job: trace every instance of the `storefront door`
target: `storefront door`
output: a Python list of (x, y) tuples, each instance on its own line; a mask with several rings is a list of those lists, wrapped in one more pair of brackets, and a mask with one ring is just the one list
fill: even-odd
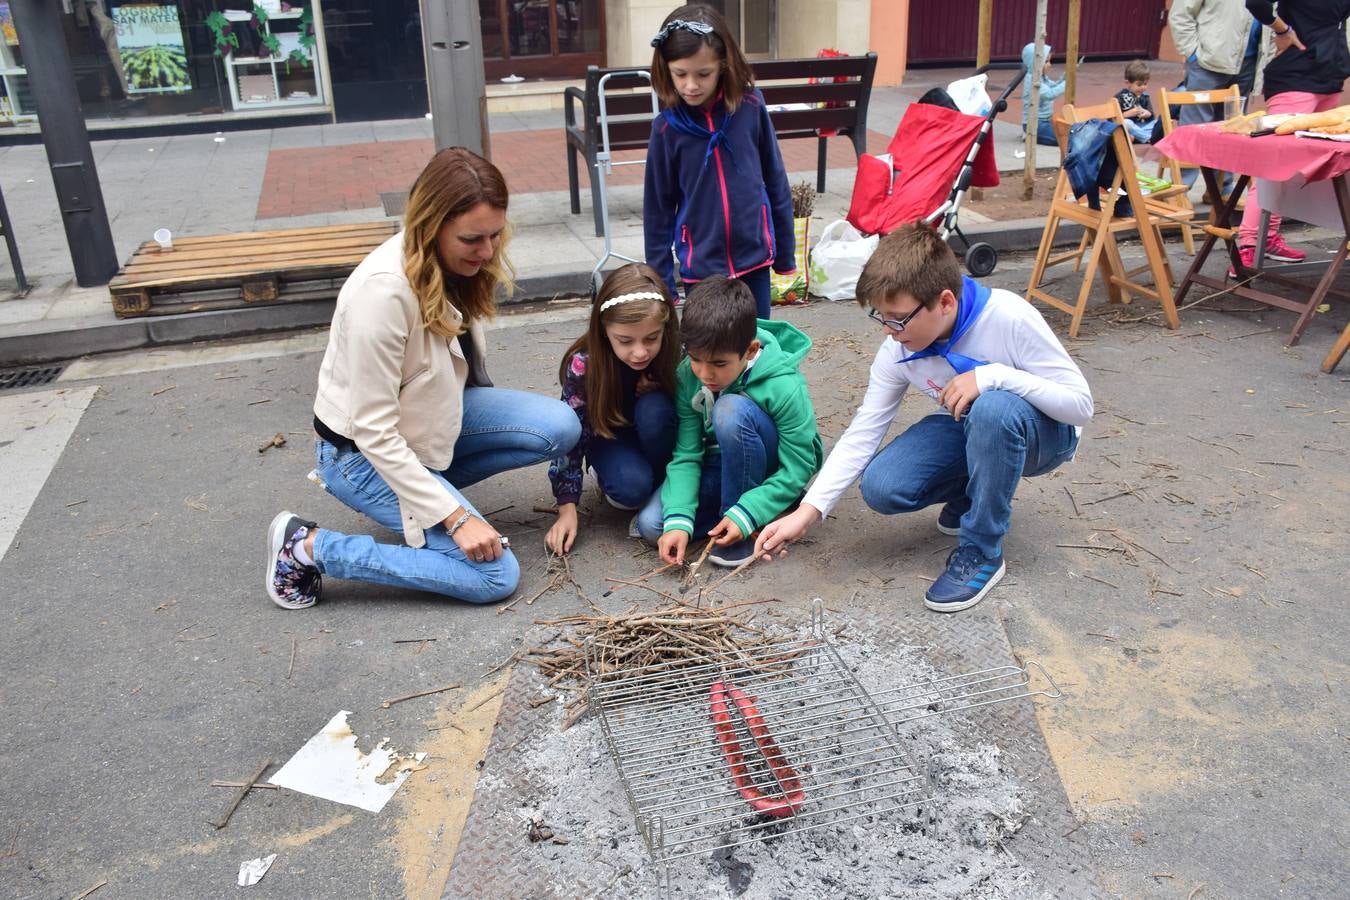
[(523, 78), (580, 77), (588, 65), (605, 65), (603, 0), (479, 0), (486, 77), (489, 81), (516, 76)]

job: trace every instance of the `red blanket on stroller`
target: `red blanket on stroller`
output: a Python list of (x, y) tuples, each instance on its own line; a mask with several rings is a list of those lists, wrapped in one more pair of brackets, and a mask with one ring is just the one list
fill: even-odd
[[(887, 150), (892, 162), (865, 153), (860, 160), (847, 220), (865, 234), (886, 234), (902, 224), (925, 218), (938, 210), (951, 194), (969, 151), (978, 138), (986, 119), (926, 103), (914, 103), (908, 107)], [(981, 142), (973, 163), (971, 187), (993, 187), (1000, 183), (993, 147), (992, 130)]]

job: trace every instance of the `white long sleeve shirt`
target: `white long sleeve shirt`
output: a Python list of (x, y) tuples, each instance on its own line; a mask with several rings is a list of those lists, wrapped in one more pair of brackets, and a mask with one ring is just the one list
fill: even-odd
[[(987, 363), (974, 369), (980, 393), (1001, 389), (1016, 394), (1054, 420), (1080, 428), (1093, 418), (1093, 402), (1087, 381), (1039, 313), (1027, 300), (1007, 290), (993, 289), (983, 312), (952, 350)], [(866, 394), (851, 422), (830, 453), (803, 501), (826, 515), (875, 455), (898, 411), (905, 392), (911, 384), (934, 400), (956, 372), (944, 357), (934, 356), (902, 363), (911, 353), (887, 336), (872, 362)]]

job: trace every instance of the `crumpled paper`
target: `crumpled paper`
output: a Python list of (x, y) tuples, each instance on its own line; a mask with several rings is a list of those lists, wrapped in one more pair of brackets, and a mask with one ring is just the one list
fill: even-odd
[(276, 852), (265, 857), (252, 859), (241, 863), (238, 875), (238, 886), (250, 886), (259, 882), (266, 874), (277, 857)]

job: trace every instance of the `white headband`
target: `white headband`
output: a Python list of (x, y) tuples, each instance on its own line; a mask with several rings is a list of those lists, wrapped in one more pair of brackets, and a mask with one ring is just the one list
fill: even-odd
[(664, 302), (666, 298), (663, 294), (655, 291), (641, 291), (620, 295), (610, 299), (603, 303), (600, 307), (601, 314), (610, 308), (627, 302), (643, 300), (652, 300)]

